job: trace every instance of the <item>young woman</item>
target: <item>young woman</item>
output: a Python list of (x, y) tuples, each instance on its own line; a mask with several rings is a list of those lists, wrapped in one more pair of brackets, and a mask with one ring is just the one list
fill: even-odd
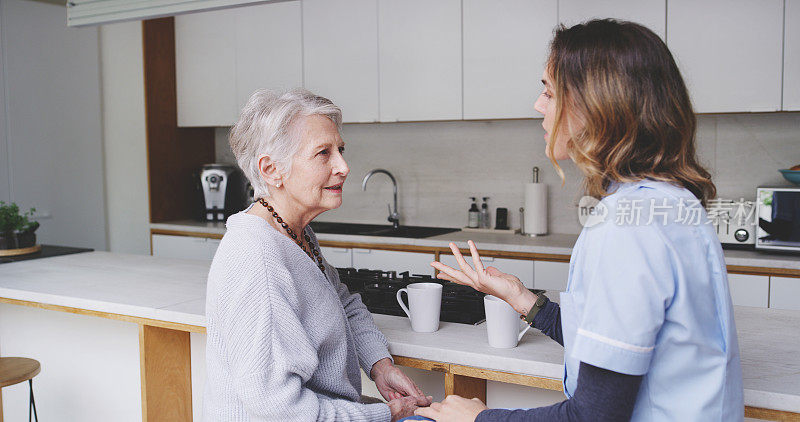
[(555, 160), (571, 159), (584, 174), (585, 194), (598, 199), (598, 214), (583, 228), (572, 253), (567, 291), (560, 295), (560, 305), (529, 292), (515, 276), (482, 266), (474, 242), (469, 242), (473, 266), (466, 262), (454, 244), (450, 245), (461, 269), (434, 262), (440, 278), (463, 284), (504, 299), (533, 325), (565, 347), (565, 401), (551, 406), (525, 410), (488, 409), (480, 400), (451, 396), (415, 413), (439, 421), (532, 421), (536, 420), (649, 421), (735, 421), (743, 419), (743, 391), (738, 345), (722, 249), (702, 207), (716, 192), (708, 172), (697, 162), (694, 141), (696, 122), (685, 84), (665, 43), (650, 30), (633, 23), (599, 19), (556, 31), (543, 79), (544, 89), (534, 107), (544, 115), (546, 153), (563, 179), (563, 173)]

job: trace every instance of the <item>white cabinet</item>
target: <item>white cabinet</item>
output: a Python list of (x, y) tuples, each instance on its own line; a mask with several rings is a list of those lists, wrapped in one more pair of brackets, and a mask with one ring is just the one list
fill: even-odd
[(236, 79), (236, 41), (235, 34), (237, 9), (233, 9), (175, 16), (175, 54), (178, 126), (228, 126), (234, 124), (237, 118)]
[(783, 0), (748, 0), (733, 2), (726, 0), (670, 0), (667, 9), (667, 42), (687, 83), (697, 113), (777, 111), (781, 109), (781, 71), (783, 63), (781, 46), (783, 41)]
[[(530, 408), (548, 406), (566, 400), (563, 392), (494, 381), (487, 381), (486, 388), (486, 403), (489, 408), (505, 408), (510, 409), (523, 408)], [(530, 338), (527, 334), (526, 339)]]
[(461, 0), (440, 0), (431, 2), (426, 0), (380, 0), (378, 13), (380, 88), (380, 121), (454, 120), (462, 118), (461, 35)]
[(348, 248), (341, 248), (320, 246), (320, 250), (324, 258), (333, 266), (337, 268), (349, 268), (353, 266), (352, 259), (352, 249)]
[(221, 240), (202, 237), (165, 235), (159, 234), (154, 234), (151, 236), (152, 246), (152, 255), (160, 257), (169, 258), (212, 260), (220, 241)]
[[(526, 287), (533, 288), (534, 272), (534, 261), (528, 260), (500, 258), (486, 257), (481, 257), (481, 261), (484, 267), (492, 266), (503, 272), (514, 275), (519, 278)], [(460, 268), (454, 256), (442, 254), (440, 257), (440, 262), (456, 269)], [(465, 256), (467, 263), (472, 267), (472, 260), (470, 256)]]
[(344, 122), (375, 122), (379, 120), (378, 107), (378, 57), (377, 0), (303, 0), (302, 5), (303, 35), (303, 62), (304, 86), (312, 92), (330, 99), (342, 109)]
[(666, 30), (666, 0), (558, 0), (559, 22), (569, 26), (593, 19), (611, 18), (635, 22), (648, 28), (664, 39)]
[(408, 270), (412, 274), (428, 274), (433, 275), (434, 269), (429, 264), (434, 261), (434, 255), (430, 253), (419, 253), (392, 251), (369, 249), (353, 249), (353, 267), (359, 269), (365, 269), (403, 272)]
[(544, 68), (553, 28), (557, 21), (557, 3), (549, 0), (514, 0), (499, 2), (491, 0), (463, 0), (463, 119), (520, 118), (542, 117), (532, 106), (543, 88), (539, 80)]
[(548, 297), (552, 299), (557, 299), (558, 295), (553, 293), (567, 290), (567, 286), (569, 271), (569, 263), (544, 261), (534, 261), (534, 287), (537, 289), (543, 289), (548, 291)]
[(770, 308), (800, 310), (800, 278), (782, 277), (771, 276), (770, 279), (770, 289), (769, 294), (770, 300), (769, 304)]
[(263, 88), (283, 90), (302, 86), (302, 50), (301, 7), (299, 1), (288, 1), (247, 7), (236, 9), (236, 75), (237, 113), (254, 91)]
[(258, 88), (285, 89), (302, 86), (302, 42), (300, 2), (291, 1), (178, 16), (175, 19), (176, 79), (178, 126), (229, 126), (235, 123), (241, 108), (252, 93)]
[(728, 281), (733, 305), (759, 307), (766, 308), (768, 305), (770, 286), (769, 288), (770, 281), (768, 276), (749, 275), (737, 274), (728, 274)]
[(783, 110), (787, 110), (796, 111), (800, 110), (800, 0), (786, 0), (785, 7), (784, 51), (783, 90)]

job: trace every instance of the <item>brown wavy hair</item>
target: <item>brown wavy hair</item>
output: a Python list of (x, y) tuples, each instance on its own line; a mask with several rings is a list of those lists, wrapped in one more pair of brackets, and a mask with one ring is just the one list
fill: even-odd
[[(550, 138), (556, 140), (558, 130), (566, 130), (569, 137), (567, 148), (570, 156), (583, 173), (585, 194), (599, 198), (608, 195), (611, 182), (632, 182), (648, 178), (680, 185), (693, 193), (704, 205), (716, 195), (716, 189), (707, 170), (698, 162), (695, 144), (696, 119), (687, 89), (672, 55), (663, 41), (649, 29), (631, 22), (604, 19), (590, 21), (567, 28), (562, 25), (556, 29), (546, 69), (553, 80), (556, 99), (554, 125)], [(563, 172), (553, 157), (554, 141), (547, 145), (553, 165), (564, 180)], [(572, 124), (575, 118), (584, 125), (573, 131)]]

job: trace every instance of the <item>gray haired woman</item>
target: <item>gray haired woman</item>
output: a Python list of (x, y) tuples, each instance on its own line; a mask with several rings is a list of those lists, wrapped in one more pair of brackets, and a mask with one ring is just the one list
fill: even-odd
[[(343, 157), (344, 143), (340, 135), (341, 110), (329, 100), (298, 88), (279, 95), (262, 89), (251, 96), (229, 137), (236, 160), (254, 187), (256, 202), (245, 210), (231, 216), (209, 272), (206, 310), (207, 322), (207, 378), (204, 401), (204, 419), (218, 421), (393, 421), (412, 414), (416, 407), (430, 405), (430, 401), (411, 380), (392, 364), (385, 337), (380, 333), (358, 295), (351, 294), (340, 281), (336, 270), (324, 260), (309, 222), (323, 212), (342, 205), (342, 186), (350, 170)], [(359, 366), (369, 374), (388, 403), (362, 404)]]

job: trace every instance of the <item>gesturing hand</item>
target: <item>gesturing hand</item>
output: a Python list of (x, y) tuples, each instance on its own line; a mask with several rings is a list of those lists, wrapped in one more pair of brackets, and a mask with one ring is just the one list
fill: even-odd
[(371, 370), (371, 375), (379, 391), (386, 400), (393, 400), (404, 397), (413, 397), (417, 406), (428, 406), (431, 402), (432, 397), (426, 396), (413, 381), (395, 366), (391, 362), (387, 357), (374, 364)]
[(430, 264), (439, 271), (437, 278), (469, 286), (477, 290), (497, 297), (507, 302), (520, 313), (526, 313), (537, 299), (535, 295), (525, 288), (518, 278), (510, 274), (506, 274), (493, 267), (484, 268), (475, 245), (472, 240), (468, 241), (474, 268), (467, 263), (457, 246), (452, 241), (449, 245), (459, 265), (460, 271), (436, 261)]

